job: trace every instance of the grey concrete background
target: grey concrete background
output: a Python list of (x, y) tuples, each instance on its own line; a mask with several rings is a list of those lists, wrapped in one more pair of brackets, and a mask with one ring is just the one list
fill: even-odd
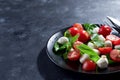
[(83, 23), (104, 23), (105, 20), (106, 22), (106, 16), (111, 16), (120, 19), (120, 0), (0, 0), (0, 80), (91, 80), (108, 79), (115, 78), (114, 76), (104, 75), (99, 76), (99, 75), (94, 76), (92, 75), (88, 75), (78, 74), (64, 70), (60, 68), (50, 61), (45, 51), (46, 49), (45, 47), (48, 39), (49, 39), (52, 34), (59, 30), (67, 27), (71, 25), (76, 22)]

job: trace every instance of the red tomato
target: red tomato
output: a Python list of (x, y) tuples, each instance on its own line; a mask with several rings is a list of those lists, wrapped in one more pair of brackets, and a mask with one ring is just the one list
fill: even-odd
[(80, 56), (80, 53), (74, 50), (75, 51), (70, 51), (67, 56), (70, 61), (75, 61), (79, 60)]
[(111, 34), (107, 36), (106, 35), (106, 39), (111, 41), (113, 45), (119, 45), (120, 43), (120, 38), (118, 36)]
[(79, 35), (80, 35), (78, 39), (80, 41), (84, 43), (88, 41), (90, 39), (90, 35), (86, 32), (88, 31), (82, 30), (80, 30)]
[(96, 68), (96, 63), (95, 63), (91, 60), (87, 60), (83, 63), (82, 68), (84, 71), (94, 71)]
[(120, 62), (120, 50), (115, 49), (110, 52), (110, 57), (113, 61), (118, 62)]
[(68, 30), (72, 36), (76, 36), (74, 35), (79, 34), (79, 29), (75, 27), (72, 27), (68, 29)]
[(103, 48), (98, 48), (98, 49), (100, 52), (100, 54), (108, 54), (112, 51), (112, 47), (101, 47)]
[(83, 30), (83, 26), (79, 23), (75, 23), (74, 25), (73, 23), (73, 27), (79, 28), (77, 29), (79, 30)]
[(83, 43), (79, 41), (75, 41), (77, 42), (74, 42), (73, 47), (75, 50), (79, 51), (77, 48), (77, 46), (80, 46), (78, 45), (83, 44)]
[(120, 45), (120, 38), (112, 43), (115, 45)]
[(104, 36), (105, 37), (110, 34), (112, 30), (110, 26), (104, 25), (102, 25), (99, 30), (98, 33)]

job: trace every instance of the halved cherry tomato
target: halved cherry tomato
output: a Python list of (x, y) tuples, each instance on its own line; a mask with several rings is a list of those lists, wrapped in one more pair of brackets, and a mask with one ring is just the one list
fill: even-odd
[(79, 41), (75, 41), (77, 42), (74, 42), (73, 47), (75, 50), (79, 51), (77, 47), (78, 46), (81, 44), (83, 44), (83, 43)]
[(75, 27), (72, 27), (68, 29), (68, 30), (72, 36), (76, 36), (74, 35), (79, 34), (79, 29)]
[(71, 61), (75, 61), (79, 60), (80, 57), (80, 53), (78, 51), (74, 50), (75, 51), (70, 51), (67, 56), (67, 58)]
[(110, 52), (110, 57), (113, 61), (118, 62), (120, 62), (120, 50), (115, 49)]
[(82, 24), (78, 23), (74, 23), (73, 26), (74, 27), (78, 28), (78, 30), (83, 30), (83, 28)]
[(115, 45), (120, 45), (120, 38), (112, 43)]
[(110, 26), (104, 25), (102, 25), (99, 30), (98, 33), (104, 36), (105, 37), (110, 34), (112, 30)]
[(88, 41), (90, 38), (90, 36), (87, 31), (83, 30), (80, 30), (79, 35), (79, 36), (78, 40), (84, 43)]
[(118, 36), (111, 34), (107, 36), (106, 35), (106, 39), (111, 41), (113, 45), (119, 45), (120, 43), (120, 38)]
[(108, 54), (112, 51), (112, 47), (102, 47), (100, 48), (97, 49), (100, 51), (100, 54)]
[(118, 62), (120, 62), (120, 50), (115, 49), (110, 52), (110, 57), (113, 61)]
[(96, 63), (91, 60), (87, 60), (83, 63), (82, 68), (84, 71), (94, 71), (96, 68)]

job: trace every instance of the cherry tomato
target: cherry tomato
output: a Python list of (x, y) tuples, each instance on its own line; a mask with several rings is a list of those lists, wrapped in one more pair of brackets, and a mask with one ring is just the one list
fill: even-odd
[(83, 44), (83, 43), (79, 41), (75, 41), (77, 42), (74, 42), (73, 47), (75, 50), (79, 51), (77, 48), (77, 46), (80, 46), (78, 45)]
[(98, 33), (104, 36), (105, 37), (110, 34), (112, 30), (110, 26), (104, 25), (102, 25), (99, 30)]
[(115, 41), (112, 43), (115, 45), (120, 45), (120, 39), (119, 39)]
[(74, 35), (79, 34), (79, 29), (75, 27), (72, 27), (68, 29), (68, 30), (72, 36), (76, 36)]
[(71, 61), (75, 61), (79, 60), (80, 56), (80, 53), (74, 50), (75, 51), (70, 51), (67, 56), (67, 58)]
[(84, 71), (94, 71), (96, 68), (96, 63), (91, 60), (87, 60), (83, 63), (82, 68)]
[(120, 38), (118, 36), (111, 34), (107, 36), (106, 35), (106, 39), (111, 41), (113, 45), (119, 45), (120, 43)]
[(90, 35), (86, 32), (88, 31), (82, 30), (80, 30), (79, 35), (80, 35), (78, 39), (80, 41), (84, 43), (88, 41), (90, 39)]
[(110, 52), (110, 57), (113, 61), (118, 62), (120, 62), (120, 50), (115, 49)]
[(100, 52), (100, 54), (108, 54), (112, 51), (112, 47), (101, 47), (103, 48), (98, 48), (98, 49)]
[(79, 23), (74, 23), (73, 26), (74, 27), (78, 28), (78, 30), (83, 30), (83, 26)]

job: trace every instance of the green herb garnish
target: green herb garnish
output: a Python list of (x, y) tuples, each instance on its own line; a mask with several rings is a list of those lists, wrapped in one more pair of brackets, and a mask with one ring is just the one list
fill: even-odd
[(97, 62), (100, 57), (99, 56), (96, 52), (92, 51), (94, 50), (88, 46), (84, 44), (81, 44), (81, 45), (77, 47), (80, 51), (82, 54), (87, 54), (91, 57), (89, 58), (95, 62)]

